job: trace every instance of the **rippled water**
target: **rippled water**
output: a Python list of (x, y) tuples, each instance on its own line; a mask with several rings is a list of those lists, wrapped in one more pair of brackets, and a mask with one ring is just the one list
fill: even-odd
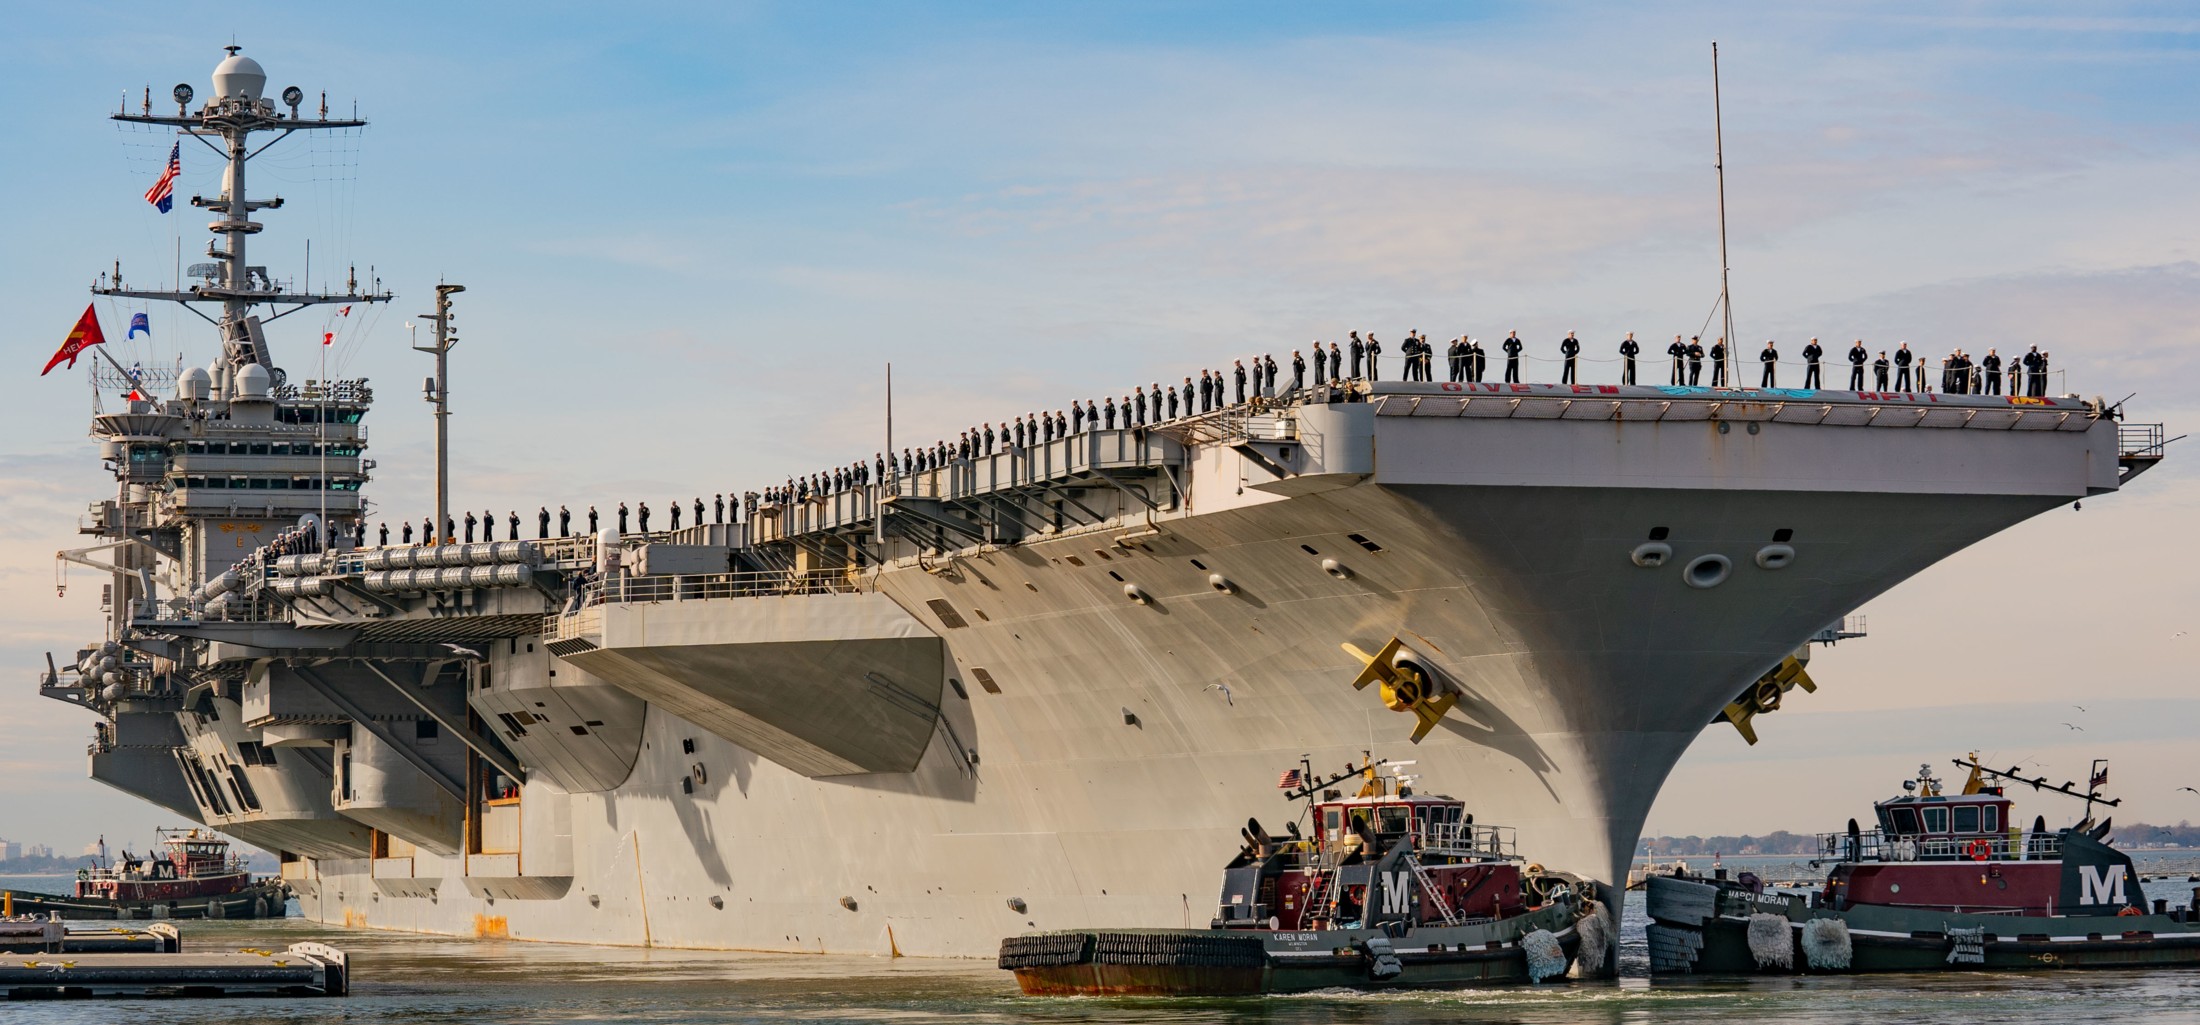
[(1599, 1023), (1789, 1022), (1840, 1025), (1922, 1022), (2200, 1023), (2200, 971), (1949, 974), (1938, 976), (1649, 981), (1639, 894), (1631, 894), (1622, 938), (1622, 980), (1445, 993), (1324, 994), (1240, 1000), (1031, 999), (1018, 995), (1011, 977), (987, 962), (673, 951), (470, 940), (326, 929), (299, 920), (184, 923), (187, 944), (200, 948), (279, 946), (307, 938), (332, 943), (354, 959), (353, 994), (340, 1000), (206, 1000), (17, 1004), (0, 1007), (0, 1022), (48, 1023), (364, 1022), (373, 1023), (636, 1022), (640, 1023), (875, 1022), (1435, 1023), (1440, 1022)]

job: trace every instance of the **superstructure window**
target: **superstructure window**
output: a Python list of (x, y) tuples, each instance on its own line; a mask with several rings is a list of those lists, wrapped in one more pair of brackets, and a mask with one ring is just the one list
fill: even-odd
[(1958, 833), (1975, 833), (1979, 831), (1980, 821), (1980, 808), (1974, 805), (1963, 805), (1952, 808), (1954, 831)]
[(1982, 827), (1980, 831), (1990, 833), (2000, 832), (1999, 811), (1998, 806), (1988, 805), (1981, 808)]
[(1918, 833), (1918, 820), (1914, 810), (1909, 808), (1893, 808), (1888, 813), (1889, 825), (1893, 832), (1899, 835)]
[(1949, 809), (1942, 807), (1922, 808), (1922, 817), (1926, 833), (1933, 834), (1944, 834), (1949, 832)]
[(1402, 806), (1385, 806), (1378, 809), (1378, 832), (1385, 834), (1395, 834), (1409, 831), (1410, 815), (1408, 809)]

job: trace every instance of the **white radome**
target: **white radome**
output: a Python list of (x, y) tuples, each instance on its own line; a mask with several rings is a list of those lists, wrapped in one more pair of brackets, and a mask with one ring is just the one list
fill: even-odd
[(266, 73), (254, 59), (233, 53), (219, 64), (212, 74), (211, 82), (217, 97), (222, 100), (237, 100), (255, 102), (259, 100), (267, 80)]

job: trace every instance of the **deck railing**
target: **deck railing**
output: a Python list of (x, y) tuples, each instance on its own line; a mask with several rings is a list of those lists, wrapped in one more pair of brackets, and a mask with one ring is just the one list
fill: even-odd
[(1876, 829), (1851, 836), (1846, 832), (1818, 834), (1820, 854), (1812, 863), (1876, 861), (1889, 862), (1974, 860), (2042, 860), (2061, 856), (2061, 835), (2053, 833), (2007, 833), (1952, 837), (1933, 837), (1910, 835), (1891, 837)]

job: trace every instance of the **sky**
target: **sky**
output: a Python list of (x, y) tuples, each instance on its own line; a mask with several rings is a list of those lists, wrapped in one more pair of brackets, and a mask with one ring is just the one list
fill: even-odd
[[(85, 432), (90, 397), (80, 371), (35, 378), (105, 270), (156, 287), (201, 257), (204, 214), (158, 214), (141, 199), (173, 140), (104, 119), (186, 81), (199, 91), (232, 38), (282, 85), (372, 122), (361, 134), (283, 142), (252, 164), (252, 192), (284, 195), (251, 253), (279, 279), (341, 290), (351, 273), (398, 296), (336, 322), (313, 310), (274, 325), (275, 356), (299, 378), (320, 376), (315, 339), (333, 330), (328, 372), (375, 382), (370, 495), (393, 523), (431, 507), (432, 434), (405, 328), (443, 280), (464, 284), (452, 373), (455, 505), (502, 510), (654, 500), (753, 488), (874, 452), (882, 436), (885, 364), (894, 364), (896, 436), (905, 441), (1357, 330), (1522, 338), (1545, 356), (1570, 329), (1587, 341), (1587, 381), (1616, 379), (1611, 350), (1628, 330), (1652, 341), (1703, 329), (1720, 288), (1709, 44), (1719, 40), (1733, 307), (1741, 339), (1905, 341), (1923, 351), (2048, 348), (2069, 391), (2131, 400), (2131, 418), (2187, 429), (2200, 409), (2200, 141), (2190, 101), (2200, 83), (2200, 19), (2174, 4), (1986, 4), (950, 3), (378, 4), (375, 12), (313, 7), (255, 21), (96, 1), (16, 10), (0, 90), (17, 98), (0, 155), (15, 244), (0, 248), (0, 336), (21, 372), (0, 457), (0, 704), (0, 837), (72, 849), (99, 834), (141, 836), (160, 815), (82, 776), (90, 717), (35, 695), (35, 669), (95, 637), (99, 580), (53, 569), (87, 504), (110, 490)], [(1863, 608), (1870, 634), (1816, 654), (1818, 690), (1759, 722), (1760, 745), (1709, 728), (1673, 774), (1648, 827), (1669, 834), (1833, 830), (1915, 770), (1969, 752), (2070, 780), (2107, 756), (2126, 821), (2200, 819), (2195, 737), (2200, 475), (2182, 447), (2127, 492), (2056, 510), (1960, 553)], [(119, 358), (206, 364), (217, 342), (184, 313), (151, 309), (152, 341), (118, 339), (136, 305), (99, 301)], [(218, 190), (218, 168), (186, 142), (180, 196)]]

